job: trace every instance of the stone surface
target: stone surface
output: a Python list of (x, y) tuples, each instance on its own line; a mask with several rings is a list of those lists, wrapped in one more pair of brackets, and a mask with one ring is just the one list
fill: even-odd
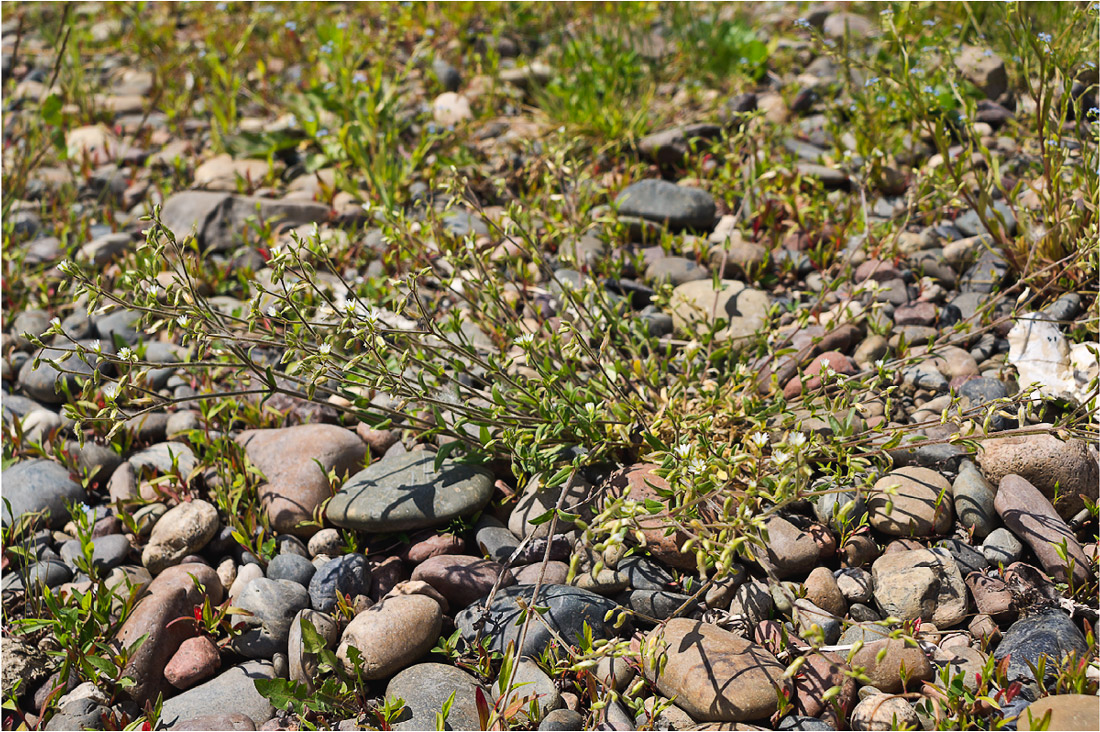
[(267, 570), (267, 577), (271, 580), (287, 580), (308, 588), (316, 570), (310, 560), (296, 554), (279, 554), (270, 561)]
[(649, 134), (638, 141), (638, 151), (660, 165), (674, 166), (683, 164), (686, 156), (693, 150), (705, 150), (709, 141), (718, 137), (722, 131), (719, 125), (708, 123), (696, 123), (692, 124), (679, 125)]
[[(542, 622), (532, 621), (529, 625), (525, 643), (517, 652), (521, 655), (536, 655), (554, 640), (546, 626), (550, 627), (567, 643), (575, 645), (582, 636), (584, 623), (591, 627), (594, 640), (614, 637), (617, 633), (613, 626), (614, 620), (605, 621), (605, 614), (619, 606), (614, 601), (589, 591), (573, 586), (543, 584), (536, 604), (550, 608), (542, 616)], [(529, 604), (534, 590), (533, 585), (514, 585), (497, 591), (489, 610), (483, 632), (490, 640), (490, 648), (503, 652), (510, 641), (518, 645), (521, 629), (516, 623), (521, 611), (516, 600), (522, 598)], [(475, 622), (480, 618), (483, 607), (482, 602), (470, 606), (455, 616), (455, 623), (468, 641), (476, 635)]]
[(443, 525), (454, 519), (480, 510), (488, 501), (492, 492), (492, 479), (489, 473), (479, 468), (458, 463), (449, 458), (444, 460), (439, 471), (434, 470), (435, 454), (428, 452), (412, 452), (385, 458), (353, 476), (340, 490), (327, 506), (328, 521), (338, 526), (364, 531), (394, 532)]
[(273, 717), (275, 711), (270, 702), (257, 691), (254, 681), (275, 678), (274, 666), (268, 661), (253, 660), (232, 667), (216, 677), (206, 682), (164, 702), (159, 720), (169, 729), (182, 729), (178, 724), (193, 718), (213, 714), (242, 714), (250, 718), (257, 728)]
[(51, 528), (60, 528), (70, 519), (65, 503), (82, 503), (86, 496), (81, 486), (70, 477), (69, 471), (57, 463), (42, 459), (36, 459), (19, 462), (4, 470), (0, 476), (3, 487), (3, 497), (10, 506), (4, 505), (2, 514), (3, 526), (7, 527), (25, 515), (45, 511), (45, 525)]
[(169, 661), (164, 670), (164, 678), (176, 689), (185, 690), (210, 677), (220, 668), (221, 662), (220, 654), (216, 646), (208, 636), (204, 635), (186, 639)]
[(308, 587), (313, 609), (322, 612), (330, 612), (337, 606), (337, 595), (345, 595), (353, 599), (357, 595), (366, 595), (370, 589), (371, 575), (366, 557), (362, 554), (354, 553), (341, 556), (331, 560), (320, 567), (313, 576)]
[(616, 200), (620, 215), (636, 217), (665, 224), (674, 229), (711, 229), (715, 223), (716, 207), (714, 199), (708, 192), (695, 188), (681, 186), (659, 179), (646, 179), (632, 184), (622, 191)]
[(311, 690), (315, 688), (314, 680), (319, 664), (317, 654), (307, 652), (303, 639), (303, 622), (309, 622), (324, 641), (327, 648), (335, 649), (340, 638), (340, 627), (330, 615), (309, 609), (303, 609), (296, 615), (291, 624), (288, 640), (287, 654), (289, 679), (304, 684)]
[[(907, 537), (949, 533), (954, 518), (952, 506), (951, 484), (941, 475), (935, 471), (919, 467), (905, 467), (890, 472), (876, 482), (868, 501), (869, 524), (876, 530), (892, 536)], [(891, 496), (890, 489), (896, 486), (896, 492)]]
[(320, 504), (332, 495), (326, 474), (334, 470), (337, 475), (351, 474), (361, 468), (365, 459), (367, 446), (355, 433), (335, 425), (319, 424), (306, 424), (277, 429), (244, 431), (236, 440), (245, 450), (248, 457), (265, 475), (267, 482), (258, 489), (261, 505), (275, 531), (311, 535), (317, 528), (299, 527), (301, 523), (311, 521)]
[(425, 581), (439, 591), (455, 609), (463, 608), (488, 595), (502, 573), (506, 575), (501, 581), (501, 586), (508, 586), (516, 582), (510, 572), (497, 562), (466, 555), (441, 555), (429, 559), (417, 566), (412, 572), (411, 579)]
[(882, 694), (870, 696), (860, 701), (853, 710), (850, 721), (852, 730), (883, 730), (920, 729), (920, 719), (914, 707), (903, 698)]
[(1051, 434), (1030, 434), (982, 440), (976, 457), (982, 472), (991, 483), (998, 485), (1006, 475), (1018, 475), (1033, 485), (1048, 499), (1054, 499), (1056, 486), (1060, 496), (1056, 504), (1058, 514), (1068, 521), (1084, 506), (1084, 497), (1095, 503), (1100, 489), (1096, 458), (1090, 455), (1085, 442), (1077, 439), (1061, 440)]
[(533, 699), (537, 704), (541, 715), (565, 706), (562, 697), (553, 680), (540, 668), (536, 662), (527, 657), (521, 657), (516, 660), (512, 682), (512, 688), (510, 692), (501, 685), (506, 681), (502, 677), (498, 678), (497, 684), (494, 688), (498, 698), (507, 698), (506, 706), (517, 700), (523, 700), (524, 708), (528, 707)]
[(136, 684), (127, 691), (138, 704), (154, 698), (159, 693), (169, 694), (171, 689), (164, 677), (164, 669), (183, 641), (198, 634), (193, 622), (170, 623), (181, 616), (190, 617), (195, 605), (203, 602), (204, 594), (198, 590), (194, 580), (198, 580), (205, 588), (212, 604), (217, 605), (222, 601), (224, 591), (215, 571), (203, 564), (183, 564), (166, 569), (149, 584), (145, 597), (138, 603), (117, 634), (116, 639), (124, 647), (134, 646), (143, 635), (147, 637), (131, 656), (124, 672), (135, 679)]
[(180, 243), (193, 232), (201, 248), (212, 250), (226, 250), (238, 245), (247, 220), (252, 216), (262, 221), (277, 222), (292, 226), (327, 220), (329, 215), (329, 206), (310, 202), (284, 201), (262, 198), (252, 198), (211, 191), (184, 191), (173, 194), (165, 200), (161, 213), (161, 220)]
[(674, 326), (678, 331), (694, 334), (708, 332), (712, 324), (722, 320), (726, 325), (717, 332), (715, 337), (722, 342), (743, 340), (755, 334), (765, 323), (770, 305), (768, 295), (737, 280), (720, 280), (717, 289), (710, 279), (685, 283), (674, 289), (669, 305), (673, 319)]
[[(1008, 529), (1030, 546), (1047, 572), (1056, 579), (1064, 581), (1071, 577), (1079, 587), (1090, 580), (1089, 563), (1083, 549), (1070, 529), (1039, 490), (1025, 479), (1016, 475), (1008, 475), (1001, 479), (994, 505)], [(1064, 544), (1068, 561), (1061, 559), (1056, 548)]]
[[(530, 522), (555, 507), (567, 487), (566, 482), (552, 488), (545, 488), (545, 481), (537, 478), (529, 481), (508, 518), (507, 527), (516, 537), (525, 538), (532, 535), (536, 537), (547, 536), (550, 530), (549, 522), (533, 525)], [(576, 504), (581, 503), (592, 489), (591, 484), (579, 475), (572, 485), (568, 486), (568, 492), (564, 500), (563, 507), (569, 513)], [(569, 531), (573, 526), (558, 519), (556, 531), (562, 533)]]
[(166, 568), (177, 564), (186, 556), (197, 553), (214, 537), (220, 523), (216, 507), (205, 501), (198, 499), (177, 505), (163, 515), (154, 526), (148, 542), (142, 553), (142, 563), (154, 576)]
[(240, 614), (232, 616), (232, 624), (242, 623), (249, 627), (233, 640), (233, 649), (247, 658), (270, 658), (277, 653), (286, 653), (292, 619), (302, 610), (310, 606), (310, 595), (301, 584), (283, 579), (258, 578), (251, 581), (235, 600), (235, 606), (249, 612), (250, 616)]
[(842, 617), (847, 614), (847, 602), (832, 571), (828, 567), (820, 566), (813, 569), (803, 584), (806, 592), (806, 598), (816, 606), (829, 613)]
[(362, 676), (366, 679), (382, 679), (417, 661), (431, 649), (439, 638), (442, 625), (442, 611), (438, 602), (424, 595), (391, 595), (355, 617), (343, 632), (337, 652), (338, 657), (347, 671), (354, 672), (354, 664), (348, 650), (353, 647), (359, 651), (362, 663)]
[(992, 567), (1007, 566), (1019, 560), (1023, 551), (1023, 545), (1015, 535), (1006, 528), (1001, 527), (996, 529), (986, 538), (981, 547), (983, 555)]
[[(632, 501), (643, 503), (649, 499), (665, 503), (667, 494), (670, 488), (668, 483), (653, 471), (659, 466), (651, 464), (636, 464), (615, 472), (608, 480), (604, 488), (607, 500), (613, 500), (625, 495)], [(666, 529), (669, 517), (666, 511), (640, 517), (638, 521), (645, 538), (647, 550), (652, 557), (672, 567), (687, 569), (696, 567), (694, 556), (681, 552), (680, 548), (687, 537), (683, 532), (675, 531), (666, 536)]]
[(481, 728), (481, 724), (476, 704), (477, 689), (481, 690), (487, 700), (491, 699), (491, 693), (478, 683), (472, 675), (456, 667), (437, 663), (421, 663), (406, 669), (392, 678), (386, 686), (385, 695), (387, 699), (402, 698), (406, 705), (393, 724), (395, 730), (413, 730), (436, 729), (436, 715), (450, 696), (455, 695), (448, 719), (448, 728), (455, 730), (469, 730)]
[[(684, 618), (674, 618), (663, 627), (650, 632), (646, 637), (643, 649), (643, 674), (666, 696), (676, 696), (677, 704), (699, 722), (733, 722), (761, 720), (775, 712), (777, 702), (776, 689), (786, 689), (788, 684), (782, 678), (784, 667), (762, 647), (718, 627)], [(658, 659), (664, 655), (664, 669), (658, 673)]]
[(996, 513), (994, 509), (995, 490), (973, 463), (967, 460), (960, 464), (959, 473), (952, 486), (955, 512), (964, 528), (971, 529), (973, 537), (976, 542), (980, 541), (990, 534), (996, 527)]
[(798, 528), (792, 523), (781, 517), (773, 517), (765, 522), (767, 533), (766, 549), (763, 554), (758, 553), (757, 560), (764, 568), (772, 571), (779, 580), (792, 575), (805, 573), (815, 566), (820, 556), (820, 549), (811, 534)]
[(1073, 694), (1063, 694), (1046, 697), (1032, 703), (1022, 712), (1018, 721), (1018, 729), (1022, 731), (1040, 728), (1040, 722), (1050, 716), (1044, 729), (1051, 730), (1079, 731), (1083, 732), (1100, 729), (1100, 703), (1095, 695)]
[[(909, 645), (904, 640), (884, 638), (879, 641), (869, 637), (865, 644), (852, 658), (851, 664), (853, 668), (862, 668), (874, 687), (888, 693), (899, 693), (905, 688), (902, 678), (903, 669), (908, 688), (917, 687), (921, 681), (932, 679), (934, 672), (933, 666), (922, 649)], [(879, 655), (884, 649), (885, 653), (879, 661)]]
[[(799, 673), (793, 678), (796, 691), (795, 705), (798, 712), (809, 717), (818, 717), (826, 713), (829, 719), (835, 720), (836, 716), (832, 710), (832, 703), (836, 703), (840, 708), (842, 715), (847, 713), (855, 703), (857, 687), (856, 681), (844, 673), (850, 668), (839, 656), (829, 653), (814, 653), (808, 655)], [(840, 693), (830, 702), (823, 700), (824, 693), (835, 687), (840, 687)]]
[(920, 618), (924, 621), (934, 623), (938, 629), (948, 628), (962, 621), (967, 611), (967, 592), (963, 579), (953, 558), (943, 549), (910, 549), (885, 554), (873, 563), (874, 597), (879, 608), (885, 613), (904, 621)]
[(1046, 665), (1048, 680), (1054, 676), (1054, 669), (1068, 653), (1076, 653), (1079, 659), (1088, 651), (1084, 636), (1070, 618), (1059, 610), (1053, 609), (1042, 613), (1020, 619), (1007, 629), (993, 656), (999, 661), (1007, 657), (1009, 661), (1006, 677), (1010, 680), (1034, 680), (1032, 668), (1037, 666), (1040, 656), (1048, 656)]

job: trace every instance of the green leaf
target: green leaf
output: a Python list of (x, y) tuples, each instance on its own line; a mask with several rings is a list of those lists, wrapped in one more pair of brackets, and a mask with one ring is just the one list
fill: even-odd
[(41, 112), (43, 120), (48, 124), (57, 126), (62, 124), (61, 110), (63, 106), (62, 100), (58, 94), (54, 93), (49, 95), (42, 104)]

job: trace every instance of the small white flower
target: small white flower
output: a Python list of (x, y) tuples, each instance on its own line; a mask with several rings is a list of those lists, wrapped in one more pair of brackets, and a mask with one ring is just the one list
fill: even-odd
[(820, 368), (823, 372), (826, 369), (830, 368), (830, 362), (828, 358), (824, 358), (819, 361)]
[(76, 269), (74, 263), (69, 260), (64, 260), (57, 265), (58, 270), (64, 274), (69, 275), (73, 275)]
[(525, 348), (529, 346), (533, 343), (534, 338), (534, 334), (530, 333), (527, 333), (520, 336), (515, 339), (515, 344), (521, 347)]
[(328, 355), (331, 353), (332, 347), (330, 343), (324, 343), (319, 347), (319, 351), (321, 355)]
[(799, 432), (790, 435), (787, 440), (788, 444), (794, 447), (800, 447), (807, 442), (807, 436), (803, 433)]
[(775, 450), (772, 454), (772, 461), (777, 465), (781, 465), (791, 459), (791, 454), (786, 452), (782, 450)]
[(266, 313), (268, 317), (276, 317), (277, 312), (274, 306), (270, 306), (266, 309)]
[(369, 327), (374, 328), (380, 320), (381, 313), (375, 308), (372, 307), (367, 309), (367, 311), (364, 316), (364, 319)]
[(157, 283), (145, 283), (144, 287), (150, 296), (157, 297), (160, 289)]
[(700, 474), (706, 469), (706, 465), (705, 461), (698, 457), (693, 457), (688, 464), (688, 469), (691, 474), (696, 475)]
[(686, 459), (691, 451), (691, 446), (688, 444), (681, 444), (674, 448), (674, 453), (681, 459)]
[(189, 320), (186, 315), (177, 316), (176, 321), (180, 327), (188, 327)]
[(880, 369), (884, 367), (886, 362), (885, 363), (885, 359), (879, 358), (881, 359), (876, 360), (874, 364), (876, 368), (876, 369)]
[(770, 438), (768, 434), (764, 432), (760, 432), (753, 434), (750, 438), (754, 444), (755, 444), (759, 447), (764, 447), (768, 443)]
[(91, 342), (91, 350), (98, 354), (102, 352), (102, 347), (100, 339), (96, 339)]
[(118, 357), (123, 360), (132, 360), (136, 359), (136, 354), (128, 347), (122, 347), (118, 352)]
[(56, 328), (60, 327), (61, 321), (59, 317), (54, 317), (49, 321), (51, 327)]

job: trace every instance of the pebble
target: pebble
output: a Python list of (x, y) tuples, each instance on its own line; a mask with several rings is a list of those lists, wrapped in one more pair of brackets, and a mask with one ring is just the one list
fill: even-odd
[(216, 646), (207, 635), (185, 639), (164, 669), (164, 678), (176, 689), (185, 690), (215, 674), (221, 665), (220, 654)]
[[(735, 722), (765, 719), (775, 712), (777, 703), (775, 688), (784, 689), (789, 684), (783, 678), (784, 666), (762, 647), (716, 626), (683, 618), (675, 618), (646, 635), (643, 648), (643, 674), (665, 696), (677, 698), (677, 705), (699, 722)], [(664, 662), (663, 671), (657, 674), (659, 659)]]
[(290, 680), (304, 684), (311, 692), (315, 687), (315, 678), (319, 665), (318, 654), (307, 652), (303, 638), (303, 622), (309, 622), (324, 641), (325, 647), (331, 650), (336, 648), (340, 638), (340, 627), (331, 616), (305, 607), (294, 618), (290, 627), (287, 650), (288, 666), (288, 675)]
[(836, 719), (832, 709), (832, 701), (825, 701), (823, 697), (826, 692), (835, 687), (840, 687), (840, 693), (833, 699), (844, 714), (855, 704), (857, 682), (845, 673), (850, 670), (840, 657), (830, 653), (819, 652), (808, 655), (798, 674), (793, 678), (797, 693), (795, 698), (796, 710), (808, 718), (824, 716), (835, 724)]
[(959, 473), (952, 486), (955, 512), (963, 527), (972, 530), (972, 535), (975, 541), (980, 541), (988, 536), (996, 527), (997, 515), (994, 509), (995, 492), (992, 486), (970, 460), (965, 460), (960, 465)]
[(456, 609), (464, 608), (488, 595), (499, 578), (501, 587), (514, 584), (515, 580), (510, 572), (497, 562), (468, 555), (440, 555), (428, 559), (416, 567), (411, 574), (411, 579), (427, 582), (446, 598), (449, 604)]
[(505, 689), (506, 680), (501, 674), (494, 688), (498, 698), (504, 698), (506, 707), (519, 700), (523, 700), (523, 709), (528, 708), (532, 700), (537, 704), (540, 716), (564, 707), (564, 702), (554, 682), (539, 666), (536, 662), (527, 657), (519, 657), (515, 663), (511, 690)]
[[(904, 467), (888, 473), (876, 482), (868, 501), (869, 522), (875, 530), (892, 536), (907, 537), (949, 533), (954, 519), (952, 505), (951, 484), (937, 472), (922, 467)], [(887, 491), (896, 485), (896, 493), (892, 495)]]
[[(1077, 586), (1089, 583), (1091, 576), (1088, 559), (1074, 534), (1039, 490), (1025, 479), (1016, 475), (1008, 475), (1001, 479), (994, 505), (1007, 528), (1031, 547), (1044, 569), (1056, 579), (1064, 581), (1071, 577)], [(1065, 542), (1067, 561), (1062, 559), (1056, 549)]]
[(313, 609), (322, 612), (331, 612), (337, 606), (337, 594), (346, 595), (353, 599), (357, 595), (364, 595), (369, 592), (371, 581), (371, 573), (365, 556), (357, 553), (343, 555), (331, 560), (320, 567), (313, 576), (309, 584), (308, 590)]
[(269, 562), (266, 574), (269, 580), (288, 580), (308, 588), (316, 570), (310, 560), (297, 554), (286, 553), (277, 555)]
[(961, 622), (967, 614), (967, 590), (955, 561), (947, 551), (942, 549), (909, 549), (885, 554), (873, 563), (872, 572), (875, 602), (883, 612), (904, 622), (918, 618), (933, 623), (939, 628), (949, 628)]
[[(548, 536), (550, 529), (550, 522), (534, 525), (529, 522), (542, 516), (557, 505), (562, 493), (567, 487), (565, 482), (551, 488), (545, 486), (541, 476), (537, 476), (528, 482), (509, 516), (507, 525), (512, 534), (522, 539), (530, 536), (541, 537)], [(591, 484), (579, 475), (569, 487), (563, 505), (566, 511), (583, 502), (592, 489)], [(560, 533), (568, 531), (573, 527), (559, 518), (556, 531)]]
[(780, 579), (810, 571), (819, 562), (820, 550), (812, 535), (800, 529), (782, 517), (774, 517), (766, 521), (767, 540), (764, 554), (758, 554), (757, 559), (760, 564), (774, 573)]
[[(517, 653), (521, 655), (536, 655), (554, 640), (546, 626), (552, 629), (565, 642), (575, 646), (582, 636), (585, 623), (591, 628), (593, 639), (608, 639), (617, 635), (613, 619), (605, 620), (606, 613), (619, 607), (614, 601), (592, 592), (573, 586), (543, 584), (536, 604), (548, 608), (539, 621), (529, 623), (525, 644), (518, 648), (522, 624), (515, 625), (521, 611), (516, 600), (522, 598), (529, 603), (534, 589), (533, 585), (516, 585), (498, 590), (489, 608), (483, 632), (490, 639), (490, 648), (503, 652), (511, 642), (517, 644)], [(475, 624), (482, 614), (483, 604), (477, 603), (456, 614), (455, 623), (468, 641), (476, 636)]]
[(385, 695), (387, 699), (400, 698), (405, 701), (405, 706), (392, 725), (394, 731), (436, 729), (436, 716), (450, 697), (454, 696), (447, 722), (449, 728), (455, 730), (472, 730), (482, 727), (477, 707), (477, 695), (479, 689), (487, 700), (492, 698), (491, 693), (470, 674), (453, 666), (436, 663), (422, 663), (410, 667), (395, 675), (386, 686)]
[(166, 512), (153, 527), (149, 540), (142, 553), (142, 564), (155, 576), (168, 567), (177, 564), (188, 555), (197, 553), (212, 539), (220, 524), (217, 509), (205, 500), (197, 499), (179, 505)]
[(331, 557), (336, 556), (343, 553), (344, 543), (338, 530), (331, 528), (325, 528), (320, 530), (310, 538), (307, 546), (310, 557), (315, 557), (319, 555), (325, 555)]
[(689, 612), (698, 604), (690, 602), (693, 597), (685, 594), (660, 590), (631, 590), (616, 596), (616, 601), (630, 610), (658, 621), (668, 620), (679, 609), (686, 604)]
[(498, 521), (489, 516), (483, 516), (475, 528), (474, 539), (481, 553), (496, 562), (506, 563), (519, 547), (520, 542), (512, 532)]
[(4, 470), (0, 475), (5, 503), (2, 514), (3, 526), (7, 527), (25, 515), (42, 511), (46, 512), (46, 525), (54, 529), (62, 527), (70, 518), (65, 503), (82, 503), (86, 496), (81, 486), (70, 478), (69, 471), (57, 463), (42, 459), (20, 461)]
[[(138, 603), (118, 632), (116, 639), (123, 647), (129, 647), (144, 635), (146, 639), (131, 656), (124, 670), (125, 675), (132, 677), (136, 683), (127, 692), (140, 705), (161, 693), (168, 694), (172, 691), (164, 676), (164, 669), (183, 641), (195, 635), (194, 627), (187, 623), (169, 623), (182, 616), (191, 616), (196, 605), (201, 605), (207, 596), (213, 605), (221, 604), (224, 591), (214, 570), (206, 565), (196, 564), (183, 564), (165, 569), (148, 585), (145, 596)], [(205, 596), (196, 586), (195, 578), (206, 590)]]
[[(1084, 505), (1084, 498), (1096, 503), (1100, 489), (1100, 481), (1096, 458), (1090, 455), (1085, 441), (1073, 438), (1063, 441), (1051, 434), (1032, 434), (994, 438), (981, 441), (977, 456), (982, 472), (991, 483), (998, 485), (1006, 475), (1017, 475), (1027, 481), (1049, 500), (1054, 499), (1056, 486), (1060, 496), (1056, 508), (1063, 519), (1070, 520)], [(1040, 429), (1050, 425), (1037, 425)]]
[(847, 614), (847, 604), (846, 597), (839, 586), (837, 579), (831, 570), (823, 566), (814, 568), (803, 583), (806, 598), (817, 607), (831, 614), (842, 617)]
[(312, 520), (317, 509), (331, 494), (327, 474), (333, 470), (338, 475), (354, 473), (364, 465), (367, 446), (354, 432), (334, 425), (322, 424), (305, 424), (278, 429), (246, 430), (236, 438), (236, 442), (244, 447), (249, 460), (262, 471), (268, 481), (258, 489), (261, 506), (274, 531), (308, 534), (313, 532), (298, 525)]
[(1073, 652), (1081, 659), (1087, 651), (1087, 644), (1082, 633), (1068, 616), (1059, 610), (1053, 609), (1015, 621), (1004, 633), (993, 654), (997, 662), (1009, 657), (1006, 676), (1007, 680), (1034, 680), (1032, 667), (1036, 667), (1041, 656), (1047, 656), (1046, 673), (1048, 681), (1055, 676), (1055, 668), (1068, 653)]
[(706, 333), (717, 320), (722, 320), (727, 324), (714, 335), (719, 342), (735, 342), (752, 336), (765, 324), (770, 304), (768, 295), (762, 291), (752, 288), (737, 280), (719, 280), (717, 289), (711, 279), (690, 282), (680, 285), (673, 290), (669, 305), (675, 330), (692, 335)]
[(251, 660), (232, 667), (210, 680), (164, 702), (159, 720), (170, 730), (184, 728), (183, 722), (193, 718), (216, 714), (221, 715), (242, 714), (251, 719), (257, 729), (274, 716), (275, 710), (271, 703), (256, 690), (255, 680), (275, 678), (274, 666), (268, 661)]
[(849, 567), (835, 571), (835, 580), (838, 588), (847, 601), (855, 603), (865, 603), (870, 601), (873, 596), (874, 581), (871, 574), (860, 568)]
[(372, 680), (385, 678), (417, 661), (432, 649), (439, 638), (442, 626), (442, 610), (438, 601), (421, 594), (391, 595), (355, 617), (343, 632), (336, 655), (349, 673), (356, 672), (348, 649), (356, 648), (360, 654), (362, 678)]
[(547, 714), (539, 724), (538, 728), (539, 732), (573, 732), (584, 728), (584, 717), (579, 713), (570, 709), (557, 709)]
[(458, 463), (451, 459), (444, 459), (439, 471), (434, 470), (435, 454), (421, 451), (387, 457), (353, 476), (330, 501), (326, 513), (329, 521), (337, 526), (362, 531), (394, 532), (445, 525), (453, 519), (468, 515), (482, 509), (491, 496), (493, 483), (491, 475), (483, 469)]
[(850, 722), (852, 730), (875, 730), (920, 729), (920, 719), (914, 707), (904, 698), (881, 694), (877, 694), (868, 697), (859, 702), (852, 711)]
[(1022, 731), (1040, 728), (1038, 723), (1049, 715), (1049, 723), (1042, 729), (1086, 732), (1100, 728), (1100, 706), (1095, 695), (1075, 694), (1060, 694), (1046, 697), (1031, 703), (1020, 715), (1017, 728)]
[(866, 639), (864, 646), (852, 657), (851, 664), (854, 669), (862, 667), (872, 686), (887, 693), (897, 693), (908, 687), (903, 684), (902, 672), (904, 668), (906, 682), (910, 688), (918, 686), (920, 682), (931, 679), (934, 673), (934, 668), (922, 649), (907, 644), (904, 640), (885, 638), (876, 641), (873, 636)]
[[(641, 503), (652, 500), (664, 503), (668, 500), (659, 493), (670, 490), (668, 482), (654, 472), (659, 467), (653, 464), (640, 463), (616, 471), (609, 479), (603, 488), (607, 501), (622, 497), (629, 488), (629, 500)], [(661, 519), (668, 513), (656, 513), (648, 516), (640, 522), (648, 553), (655, 559), (673, 568), (690, 569), (695, 567), (695, 555), (683, 553), (680, 548), (687, 537), (683, 532), (675, 531), (667, 535)]]
[(709, 193), (700, 189), (677, 185), (661, 179), (647, 179), (633, 183), (621, 192), (616, 200), (619, 215), (636, 217), (665, 224), (673, 229), (710, 229), (714, 227), (716, 216), (716, 203)]
[(1019, 560), (1023, 552), (1023, 545), (1015, 535), (1008, 529), (1001, 527), (991, 532), (986, 538), (981, 547), (983, 555), (992, 567), (1007, 566)]
[(283, 579), (258, 578), (251, 581), (235, 600), (235, 606), (252, 615), (237, 614), (231, 617), (233, 625), (242, 624), (248, 627), (233, 640), (233, 649), (245, 657), (270, 659), (277, 653), (286, 653), (291, 622), (298, 612), (310, 606), (310, 595), (301, 584)]

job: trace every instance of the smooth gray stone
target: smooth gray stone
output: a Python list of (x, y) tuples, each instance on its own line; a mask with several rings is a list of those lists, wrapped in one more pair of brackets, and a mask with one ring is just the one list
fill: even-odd
[(169, 729), (177, 729), (180, 722), (205, 715), (241, 713), (249, 717), (258, 728), (274, 716), (275, 710), (268, 700), (257, 691), (254, 681), (275, 678), (274, 665), (268, 660), (251, 660), (230, 668), (214, 678), (164, 702), (159, 720)]
[(47, 511), (46, 525), (55, 529), (60, 528), (71, 519), (65, 503), (82, 503), (86, 497), (83, 488), (69, 477), (69, 472), (63, 466), (48, 460), (36, 459), (19, 462), (3, 471), (0, 477), (3, 487), (3, 497), (7, 503), (3, 506), (2, 521), (5, 528), (26, 514)]
[(394, 532), (445, 525), (453, 519), (475, 513), (487, 504), (492, 494), (493, 482), (491, 474), (482, 468), (462, 464), (448, 458), (444, 460), (438, 471), (434, 470), (435, 453), (419, 451), (387, 457), (353, 476), (330, 501), (326, 514), (332, 524), (361, 531)]

